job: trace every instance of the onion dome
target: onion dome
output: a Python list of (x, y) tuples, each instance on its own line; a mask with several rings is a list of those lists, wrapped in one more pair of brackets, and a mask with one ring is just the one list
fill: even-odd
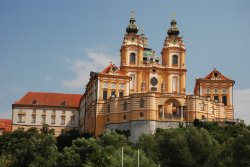
[(177, 26), (177, 23), (175, 19), (174, 18), (171, 22), (171, 26), (168, 30), (167, 34), (170, 36), (178, 36), (180, 32)]
[(131, 13), (131, 17), (129, 23), (129, 24), (126, 29), (126, 31), (128, 34), (133, 33), (137, 33), (139, 30), (135, 22), (135, 13), (133, 10)]

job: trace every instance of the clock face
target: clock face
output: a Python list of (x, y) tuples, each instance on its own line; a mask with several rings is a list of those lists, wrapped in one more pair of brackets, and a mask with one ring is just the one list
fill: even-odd
[(175, 44), (179, 41), (178, 40), (177, 38), (173, 38), (172, 41), (173, 44)]
[(157, 78), (153, 77), (152, 79), (151, 77), (151, 85), (155, 86), (155, 84), (156, 86), (158, 82)]

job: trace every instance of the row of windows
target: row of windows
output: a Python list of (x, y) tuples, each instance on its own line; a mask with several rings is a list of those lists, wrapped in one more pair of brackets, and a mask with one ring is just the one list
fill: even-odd
[[(116, 85), (118, 84), (114, 83), (111, 83), (110, 87), (112, 88), (110, 89), (116, 89)], [(103, 88), (108, 88), (108, 83), (106, 82), (103, 83)], [(124, 89), (125, 85), (124, 87), (124, 84), (119, 84), (119, 89)]]
[[(21, 115), (19, 115), (18, 118), (18, 123), (25, 123), (25, 116)], [(42, 116), (41, 124), (46, 124), (46, 116)], [(73, 125), (76, 123), (75, 117), (71, 117), (70, 123)], [(65, 125), (65, 117), (61, 117), (61, 125)], [(32, 116), (31, 124), (32, 123), (36, 123), (36, 116)], [(51, 117), (51, 124), (55, 124), (56, 123), (55, 121), (55, 117)]]
[[(226, 107), (227, 104), (227, 96), (222, 96), (222, 104), (223, 102)], [(214, 101), (219, 101), (219, 96), (214, 96)]]
[[(107, 90), (104, 90), (103, 93), (103, 100), (107, 100), (108, 98), (108, 94)], [(111, 97), (116, 97), (116, 91), (111, 91)], [(122, 90), (120, 93), (119, 91), (119, 96), (117, 97), (123, 97), (124, 96), (124, 92)]]
[[(219, 89), (213, 89), (213, 93), (216, 94), (220, 93), (219, 92)], [(206, 88), (206, 94), (210, 94), (211, 91), (210, 88)], [(227, 89), (222, 89), (222, 94), (227, 94)]]
[[(141, 119), (145, 118), (144, 117), (144, 113), (142, 112), (140, 112), (139, 117)], [(127, 115), (123, 115), (123, 122), (126, 122), (127, 120)], [(107, 119), (108, 124), (110, 121), (109, 116)]]
[[(135, 63), (136, 59), (136, 54), (134, 53), (130, 53), (130, 63)], [(174, 65), (178, 65), (178, 56), (177, 55), (173, 55), (172, 58), (172, 64)], [(145, 58), (144, 56), (143, 61), (143, 62), (147, 62), (148, 61), (146, 56)], [(152, 58), (149, 60), (153, 62), (153, 59)], [(158, 59), (157, 62), (159, 62)]]
[[(26, 114), (26, 111), (24, 110), (20, 110), (19, 109), (18, 114)], [(42, 115), (46, 115), (48, 111), (45, 110), (45, 108), (42, 112)], [(52, 110), (51, 116), (52, 115), (56, 115), (56, 110)], [(32, 114), (36, 114), (37, 112), (37, 110), (35, 109), (33, 109)], [(75, 111), (71, 111), (71, 115), (75, 115)], [(65, 111), (64, 110), (60, 113), (63, 115), (65, 115)]]
[[(144, 99), (141, 99), (139, 105), (140, 108), (144, 108), (145, 107), (145, 103)], [(124, 102), (123, 105), (123, 110), (126, 111), (127, 109), (127, 107), (128, 103), (126, 102)], [(108, 106), (108, 114), (110, 111), (110, 103)]]

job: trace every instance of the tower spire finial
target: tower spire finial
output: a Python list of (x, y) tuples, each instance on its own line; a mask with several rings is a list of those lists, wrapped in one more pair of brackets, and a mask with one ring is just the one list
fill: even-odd
[(129, 25), (127, 26), (126, 31), (128, 34), (133, 33), (137, 33), (139, 29), (138, 28), (135, 21), (135, 11), (132, 11), (131, 13), (131, 17), (129, 21)]
[(177, 23), (175, 19), (176, 15), (174, 12), (172, 15), (173, 18), (170, 24), (171, 24), (171, 26), (168, 31), (167, 34), (170, 36), (178, 36), (180, 32), (177, 26)]
[(135, 10), (131, 11), (131, 19), (135, 19), (135, 11), (133, 11)]
[(176, 13), (174, 12), (170, 15), (172, 16), (172, 20), (175, 20), (176, 16)]

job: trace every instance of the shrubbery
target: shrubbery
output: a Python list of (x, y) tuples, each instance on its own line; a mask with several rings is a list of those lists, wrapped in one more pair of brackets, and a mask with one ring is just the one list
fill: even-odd
[(214, 123), (198, 123), (196, 128), (192, 126), (185, 128), (185, 127), (174, 129), (158, 129), (154, 135), (142, 135), (136, 145), (131, 143), (126, 139), (130, 132), (121, 132), (107, 131), (95, 139), (89, 134), (81, 135), (75, 130), (70, 131), (56, 138), (53, 134), (53, 130), (49, 130), (46, 126), (40, 132), (35, 128), (31, 128), (26, 131), (19, 129), (11, 133), (6, 133), (0, 136), (0, 166), (3, 167), (64, 167), (76, 167), (80, 166), (91, 167), (121, 167), (122, 147), (124, 151), (124, 166), (127, 167), (137, 166), (137, 161), (138, 149), (140, 153), (140, 166), (147, 167), (154, 167), (158, 166), (171, 167), (198, 167), (202, 166), (206, 167), (215, 166), (250, 166), (250, 127), (241, 124), (235, 125), (228, 125), (220, 126)]

